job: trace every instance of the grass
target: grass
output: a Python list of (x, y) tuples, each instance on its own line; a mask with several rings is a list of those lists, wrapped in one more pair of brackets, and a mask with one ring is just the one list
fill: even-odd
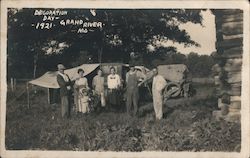
[(182, 99), (172, 100), (168, 102), (164, 109), (164, 119), (160, 121), (154, 120), (154, 113), (152, 108), (145, 112), (142, 110), (153, 106), (151, 101), (139, 106), (140, 117), (128, 117), (125, 112), (111, 112), (93, 113), (84, 116), (80, 116), (73, 113), (71, 119), (62, 119), (60, 116), (60, 105), (54, 107), (47, 104), (46, 94), (43, 90), (39, 90), (37, 94), (31, 94), (32, 105), (30, 109), (27, 108), (26, 97), (24, 94), (12, 104), (7, 104), (6, 133), (6, 148), (12, 150), (57, 150), (112, 151), (142, 151), (146, 150), (175, 151), (240, 151), (241, 136), (240, 133), (240, 124), (234, 123), (230, 123), (223, 121), (216, 121), (212, 116), (212, 111), (217, 108), (217, 103), (216, 99), (213, 95), (213, 87), (204, 85), (195, 86), (198, 92), (196, 97), (186, 100)]

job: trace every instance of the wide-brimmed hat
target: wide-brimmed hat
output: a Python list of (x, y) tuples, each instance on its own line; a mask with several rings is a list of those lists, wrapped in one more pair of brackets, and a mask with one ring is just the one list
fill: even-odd
[(58, 64), (57, 66), (58, 70), (65, 70), (65, 66), (62, 64)]

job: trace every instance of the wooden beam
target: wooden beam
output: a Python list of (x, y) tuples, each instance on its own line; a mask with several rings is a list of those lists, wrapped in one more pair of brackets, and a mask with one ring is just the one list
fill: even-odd
[(239, 21), (241, 22), (232, 22), (222, 23), (222, 25), (221, 30), (223, 34), (228, 35), (234, 35), (243, 34), (243, 21)]
[(236, 38), (234, 39), (230, 39), (221, 41), (217, 41), (216, 43), (216, 47), (219, 48), (223, 48), (224, 50), (226, 49), (230, 49), (236, 47), (242, 47), (243, 45), (243, 38)]
[(48, 102), (49, 105), (50, 103), (50, 92), (49, 88), (47, 88), (47, 92), (48, 98), (47, 96)]

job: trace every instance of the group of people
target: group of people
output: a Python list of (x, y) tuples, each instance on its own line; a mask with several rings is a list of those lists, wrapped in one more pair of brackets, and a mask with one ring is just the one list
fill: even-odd
[[(102, 70), (98, 68), (97, 74), (92, 81), (92, 90), (88, 84), (88, 81), (86, 77), (84, 77), (84, 69), (78, 69), (78, 78), (74, 82), (70, 80), (70, 77), (64, 72), (65, 68), (63, 64), (58, 64), (58, 70), (57, 81), (60, 87), (61, 107), (61, 113), (62, 117), (70, 117), (72, 101), (72, 92), (74, 95), (74, 102), (76, 109), (77, 113), (89, 113), (90, 109), (89, 104), (89, 91), (93, 92), (98, 97), (98, 101), (101, 108), (106, 109), (109, 107), (116, 109), (120, 108), (122, 98), (120, 93), (123, 88), (123, 84), (121, 78), (116, 72), (115, 66), (110, 68), (110, 73), (107, 77), (107, 80), (105, 80)], [(130, 65), (130, 70), (126, 73), (125, 90), (126, 110), (128, 115), (132, 116), (136, 116), (138, 113), (139, 87), (143, 85), (147, 80), (138, 75), (137, 71), (134, 65)], [(161, 119), (163, 116), (162, 105), (163, 107), (163, 90), (167, 84), (166, 80), (162, 76), (158, 74), (157, 68), (153, 68), (153, 75), (152, 92), (153, 102), (156, 119)]]

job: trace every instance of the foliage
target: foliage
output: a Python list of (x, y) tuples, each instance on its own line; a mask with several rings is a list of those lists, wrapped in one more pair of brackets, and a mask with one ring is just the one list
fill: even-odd
[[(152, 53), (148, 55), (151, 60), (147, 63), (152, 67), (154, 67), (158, 65), (179, 64), (183, 64), (187, 65), (188, 68), (193, 77), (208, 77), (212, 75), (212, 67), (215, 63), (214, 59), (212, 56), (208, 55), (200, 55), (197, 53), (192, 52), (187, 55), (182, 54), (176, 51), (177, 50), (171, 47), (160, 47), (157, 49)], [(153, 57), (151, 56), (154, 56), (154, 59), (152, 60)]]
[[(186, 46), (194, 45), (199, 47), (199, 44), (192, 40), (185, 30), (180, 30), (179, 25), (188, 22), (197, 23), (202, 24), (202, 18), (199, 10), (177, 9), (161, 9), (157, 10), (145, 9), (104, 9), (96, 10), (96, 16), (87, 9), (67, 9), (68, 15), (64, 18), (71, 19), (77, 19), (102, 21), (105, 25), (102, 29), (97, 30), (84, 34), (78, 34), (72, 31), (75, 27), (71, 26), (64, 27), (59, 25), (54, 27), (50, 30), (44, 30), (34, 29), (31, 24), (41, 21), (41, 17), (34, 16), (34, 9), (12, 9), (8, 9), (8, 75), (16, 77), (32, 76), (27, 72), (33, 72), (37, 65), (37, 73), (41, 74), (48, 70), (54, 70), (57, 63), (64, 63), (68, 68), (80, 63), (97, 62), (129, 62), (129, 55), (131, 51), (138, 53), (143, 60), (150, 61), (154, 55), (149, 55), (148, 44), (154, 44), (155, 40), (172, 40), (179, 43), (182, 43)], [(91, 61), (84, 59), (83, 52), (87, 53), (85, 58), (91, 58)]]
[(199, 55), (196, 53), (191, 52), (187, 57), (186, 63), (190, 70), (192, 74), (193, 74), (199, 77), (204, 77), (209, 76), (211, 75), (212, 67), (215, 63), (214, 59), (210, 56), (206, 55)]

